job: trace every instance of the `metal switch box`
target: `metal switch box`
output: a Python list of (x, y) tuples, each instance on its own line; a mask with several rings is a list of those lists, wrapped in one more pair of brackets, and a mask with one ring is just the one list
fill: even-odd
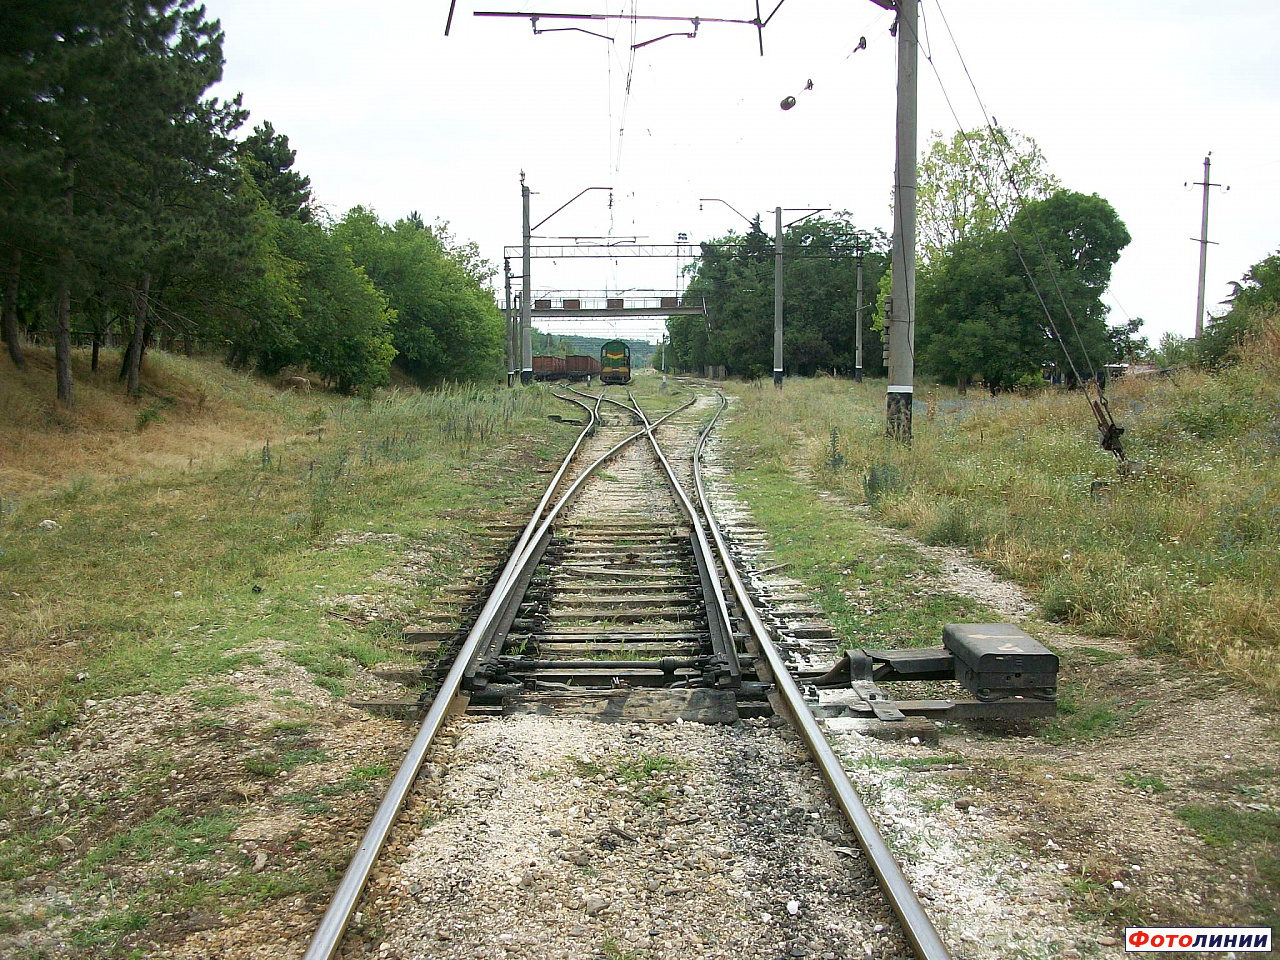
[(980, 700), (989, 701), (1015, 696), (1049, 699), (1056, 697), (1058, 657), (1013, 624), (949, 624), (943, 630), (943, 645), (955, 656), (955, 678)]

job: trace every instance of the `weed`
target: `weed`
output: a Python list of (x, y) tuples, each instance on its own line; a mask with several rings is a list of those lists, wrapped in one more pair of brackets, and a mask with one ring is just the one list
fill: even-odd
[(616, 778), (624, 782), (637, 782), (647, 779), (655, 774), (677, 769), (679, 765), (678, 761), (662, 755), (653, 754), (619, 763), (615, 774)]
[(603, 960), (642, 960), (649, 955), (647, 951), (628, 949), (619, 944), (615, 938), (610, 937), (604, 940), (599, 949), (599, 957)]
[(580, 777), (587, 779), (605, 775), (606, 771), (601, 765), (593, 761), (585, 761), (574, 757), (573, 762), (576, 774)]
[(1272, 810), (1260, 810), (1242, 809), (1226, 805), (1202, 805), (1193, 804), (1180, 807), (1176, 812), (1178, 817), (1192, 827), (1206, 844), (1212, 847), (1222, 847), (1263, 842), (1275, 842), (1280, 835), (1280, 814)]
[(203, 709), (222, 709), (236, 704), (253, 700), (253, 695), (238, 690), (234, 687), (227, 685), (217, 685), (195, 691), (192, 695), (192, 699), (197, 706)]
[(1096, 692), (1090, 688), (1065, 682), (1058, 689), (1058, 714), (1043, 727), (1042, 735), (1047, 742), (1054, 743), (1094, 739), (1106, 736), (1118, 730), (1131, 713), (1121, 706), (1119, 699), (1114, 697), (1097, 697)]
[(163, 420), (162, 411), (168, 404), (164, 402), (157, 402), (138, 411), (135, 422), (135, 427), (138, 432), (142, 432), (150, 425)]
[(826, 469), (832, 472), (837, 472), (845, 466), (846, 458), (841, 451), (838, 427), (833, 426), (830, 433), (829, 454), (824, 465)]
[(265, 730), (267, 737), (298, 737), (310, 731), (312, 725), (310, 721), (302, 720), (281, 720), (272, 722)]
[(880, 502), (882, 496), (887, 492), (897, 490), (900, 484), (900, 473), (893, 464), (877, 464), (871, 466), (864, 478), (863, 486), (865, 501), (869, 504), (874, 506)]
[[(1275, 412), (1280, 406), (1280, 379), (1253, 358), (1214, 375), (1194, 373), (1157, 382), (1121, 381), (1109, 390), (1110, 405), (1126, 427), (1126, 450), (1144, 465), (1140, 478), (1108, 484), (1106, 497), (1090, 496), (1094, 482), (1114, 476), (1114, 459), (1098, 447), (1081, 415), (1079, 396), (1054, 390), (992, 398), (921, 385), (937, 416), (919, 419), (910, 448), (885, 441), (882, 387), (831, 380), (798, 381), (784, 393), (742, 388), (729, 429), (751, 469), (736, 471), (744, 486), (801, 468), (825, 488), (870, 505), (880, 520), (936, 542), (959, 544), (1033, 591), (1049, 615), (1088, 633), (1132, 641), (1140, 648), (1219, 668), (1280, 703), (1280, 535), (1280, 460), (1275, 455)], [(847, 468), (838, 472), (824, 468), (831, 451), (826, 432), (839, 422)], [(766, 530), (778, 529), (757, 513)]]
[(891, 762), (895, 765), (908, 769), (918, 769), (922, 768), (929, 769), (948, 766), (963, 766), (967, 763), (965, 759), (957, 754), (953, 753), (937, 756), (902, 757), (894, 758)]
[(1171, 789), (1158, 775), (1141, 775), (1135, 772), (1128, 772), (1122, 776), (1121, 781), (1126, 787), (1151, 793), (1162, 793), (1167, 792)]

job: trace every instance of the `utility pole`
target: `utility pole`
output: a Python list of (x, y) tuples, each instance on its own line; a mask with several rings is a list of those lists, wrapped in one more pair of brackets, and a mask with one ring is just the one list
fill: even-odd
[(660, 392), (665, 394), (668, 390), (667, 375), (667, 363), (668, 341), (667, 332), (664, 326), (661, 344), (662, 356), (662, 379), (660, 388)]
[[(774, 382), (776, 387), (781, 388), (783, 379), (783, 350), (782, 323), (784, 299), (783, 284), (783, 229), (782, 214), (783, 210), (806, 213), (802, 217), (784, 226), (791, 227), (818, 213), (825, 212), (831, 208), (787, 208), (775, 207), (775, 275), (774, 298), (775, 305), (774, 328)], [(719, 198), (700, 198), (700, 202), (721, 202), (748, 223), (748, 229), (753, 229), (756, 223), (726, 201)]]
[(1207, 255), (1207, 247), (1211, 242), (1208, 237), (1209, 187), (1222, 185), (1210, 183), (1210, 151), (1204, 159), (1204, 182), (1195, 185), (1201, 185), (1203, 189), (1202, 216), (1201, 232), (1199, 240), (1200, 250), (1196, 314), (1194, 328), (1196, 340), (1201, 337), (1203, 330), (1203, 320), (1205, 316), (1205, 298)]
[(520, 329), (521, 356), (520, 373), (521, 383), (527, 385), (533, 381), (531, 311), (532, 307), (531, 286), (531, 257), (530, 190), (521, 171), (521, 184), (523, 215), (523, 266)]
[(775, 207), (775, 276), (774, 299), (774, 337), (773, 376), (775, 387), (781, 388), (783, 381), (783, 331), (782, 327), (784, 298), (783, 283), (783, 243), (782, 207)]
[(505, 316), (505, 336), (507, 367), (507, 383), (508, 387), (514, 386), (517, 355), (516, 340), (513, 333), (514, 323), (514, 316), (512, 306), (512, 297), (511, 276), (509, 258), (504, 257)]
[(863, 380), (863, 311), (864, 295), (863, 272), (863, 254), (860, 247), (857, 254), (856, 293), (856, 347), (855, 370), (855, 381), (860, 384)]
[(917, 48), (918, 0), (897, 0), (898, 77), (897, 82), (896, 149), (892, 267), (893, 275), (891, 308), (888, 313), (889, 359), (887, 398), (887, 435), (904, 443), (911, 443), (914, 357), (915, 256), (916, 236)]

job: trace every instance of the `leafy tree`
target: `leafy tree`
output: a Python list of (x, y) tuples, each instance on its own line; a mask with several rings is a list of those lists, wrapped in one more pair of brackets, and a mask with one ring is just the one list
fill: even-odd
[(1192, 341), (1187, 338), (1166, 331), (1161, 338), (1151, 358), (1162, 370), (1190, 361), (1192, 353)]
[[(805, 220), (784, 233), (784, 362), (789, 373), (804, 375), (834, 368), (851, 372), (855, 366), (856, 247), (864, 249), (864, 368), (873, 375), (882, 369), (879, 334), (870, 327), (880, 279), (888, 264), (885, 236), (858, 230), (845, 214), (830, 218)], [(671, 336), (669, 360), (677, 370), (698, 370), (708, 365), (724, 365), (731, 375), (766, 376), (772, 368), (774, 312), (774, 252), (772, 239), (763, 233), (758, 216), (743, 236), (732, 234), (703, 246), (685, 297), (706, 299), (707, 317), (671, 317), (667, 323)]]
[(334, 234), (388, 299), (398, 318), (394, 335), (398, 366), (423, 383), (472, 378), (491, 373), (504, 351), (504, 321), (492, 295), (480, 279), (488, 269), (471, 244), (458, 247), (447, 234), (438, 236), (435, 229), (447, 230), (447, 225), (427, 229), (420, 220), (404, 219), (390, 226), (381, 222), (372, 210), (360, 206), (352, 208), (335, 227)]
[(283, 217), (309, 223), (313, 218), (310, 178), (292, 169), (296, 159), (296, 151), (291, 147), (287, 135), (277, 133), (270, 121), (264, 121), (240, 144), (239, 153), (267, 202)]
[(1232, 311), (1243, 310), (1252, 312), (1264, 309), (1280, 307), (1280, 250), (1277, 251), (1250, 267), (1238, 283), (1233, 283), (1234, 290), (1230, 300)]
[(1111, 361), (1131, 364), (1141, 360), (1149, 354), (1151, 349), (1147, 337), (1138, 335), (1145, 322), (1141, 317), (1130, 317), (1124, 324), (1112, 327), (1108, 331), (1112, 347)]
[(297, 352), (294, 361), (306, 365), (344, 392), (381, 386), (388, 382), (389, 366), (395, 355), (392, 332), (396, 317), (386, 299), (361, 268), (354, 264), (342, 243), (315, 224), (286, 219), (283, 224), (283, 247), (285, 255), (302, 266), (299, 277), (301, 299), (304, 305), (296, 328)]
[(1059, 188), (1059, 180), (1047, 170), (1047, 161), (1033, 138), (1013, 130), (985, 128), (957, 132), (947, 139), (936, 130), (918, 168), (917, 215), (918, 257), (928, 264), (966, 239), (979, 237), (1002, 227), (1000, 211), (1011, 217), (1019, 210), (1023, 202), (1047, 198)]
[(197, 324), (206, 338), (226, 346), (228, 364), (239, 367), (254, 361), (265, 373), (275, 373), (299, 356), (298, 327), (304, 307), (299, 277), (305, 265), (285, 254), (286, 222), (272, 209), (252, 177), (243, 172), (233, 183), (228, 197), (212, 209), (218, 219), (201, 237), (198, 252), (185, 271), (172, 273), (168, 289), (167, 303), (189, 323)]
[[(1045, 366), (1062, 360), (1064, 351), (1085, 377), (1111, 356), (1105, 305), (1100, 300), (1121, 249), (1129, 243), (1129, 234), (1109, 203), (1100, 197), (1061, 190), (1050, 198), (1029, 204), (1015, 216), (1009, 230), (965, 239), (921, 274), (917, 299), (917, 353), (924, 368), (943, 378), (962, 382), (979, 375), (993, 392), (1013, 386), (1026, 376), (1038, 376)], [(1034, 279), (1034, 288), (1023, 267), (1024, 260)]]
[(1238, 353), (1238, 349), (1246, 340), (1262, 314), (1280, 309), (1280, 250), (1250, 267), (1239, 282), (1232, 282), (1233, 292), (1228, 301), (1231, 309), (1223, 316), (1213, 319), (1195, 345), (1195, 358), (1198, 363), (1213, 366), (1231, 362)]

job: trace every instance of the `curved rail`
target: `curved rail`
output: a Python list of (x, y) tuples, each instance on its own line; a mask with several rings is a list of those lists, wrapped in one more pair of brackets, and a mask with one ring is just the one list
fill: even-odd
[[(335, 954), (378, 855), (457, 693), (471, 660), (494, 627), (512, 589), (530, 561), (537, 555), (536, 544), (550, 535), (552, 523), (592, 473), (622, 449), (646, 433), (645, 429), (634, 432), (583, 469), (548, 513), (547, 506), (583, 442), (597, 424), (601, 397), (596, 396), (591, 418), (562, 462), (513, 550), (485, 604), (459, 650), (393, 780), (361, 842), (304, 955), (304, 960), (330, 960)], [(692, 400), (663, 417), (660, 423), (691, 405)]]
[(950, 960), (950, 954), (908, 882), (804, 700), (803, 695), (786, 666), (736, 569), (726, 542), (710, 508), (701, 473), (701, 458), (705, 441), (728, 403), (722, 394), (721, 405), (700, 436), (693, 455), (694, 477), (698, 500), (735, 595), (797, 730), (805, 742), (873, 869), (917, 956), (923, 960)]

